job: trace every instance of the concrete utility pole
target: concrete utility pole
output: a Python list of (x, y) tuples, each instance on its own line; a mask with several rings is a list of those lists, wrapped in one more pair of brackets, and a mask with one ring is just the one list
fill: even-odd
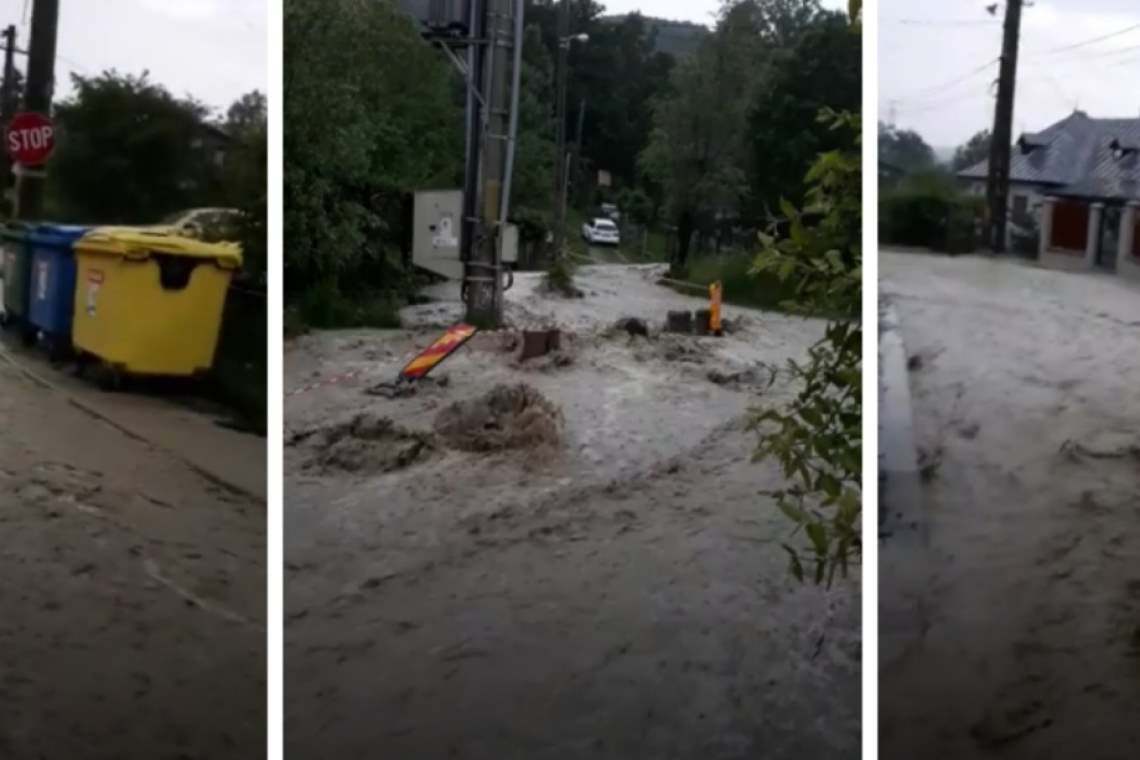
[[(16, 73), (14, 61), (16, 42), (16, 29), (15, 25), (9, 25), (3, 32), (5, 54), (2, 89), (0, 89), (0, 120), (6, 128), (16, 113), (18, 102), (18, 93), (16, 87)], [(7, 211), (8, 205), (7, 191), (12, 187), (11, 162), (6, 149), (0, 151), (0, 194), (3, 198), (0, 203)]]
[(576, 142), (574, 157), (573, 181), (576, 187), (580, 180), (580, 176), (583, 144), (583, 136), (585, 123), (587, 100), (583, 97), (580, 102), (577, 125)]
[[(59, 9), (59, 0), (35, 0), (32, 14), (26, 89), (23, 106), (24, 110), (50, 116), (52, 109)], [(42, 213), (46, 170), (23, 170), (17, 180), (14, 216), (19, 219), (30, 220), (40, 217)]]
[(482, 31), (488, 45), (476, 55), (476, 70), (483, 75), (482, 96), (484, 100), (483, 127), (479, 141), (479, 189), (476, 206), (477, 224), (466, 266), (467, 318), (470, 323), (482, 327), (497, 327), (502, 316), (502, 286), (501, 249), (503, 218), (509, 184), (512, 118), (512, 73), (517, 45), (515, 0), (484, 0)]
[(990, 233), (993, 250), (1000, 253), (1006, 250), (1006, 238), (1012, 135), (1012, 128), (1022, 5), (1022, 0), (1007, 0), (997, 98), (987, 184), (987, 199), (990, 212)]
[(556, 108), (556, 168), (554, 201), (555, 205), (554, 209), (553, 260), (558, 261), (562, 258), (565, 238), (565, 224), (564, 205), (562, 197), (567, 180), (568, 164), (566, 157), (566, 141), (568, 66), (570, 43), (570, 0), (562, 0), (561, 4), (558, 31), (557, 89)]

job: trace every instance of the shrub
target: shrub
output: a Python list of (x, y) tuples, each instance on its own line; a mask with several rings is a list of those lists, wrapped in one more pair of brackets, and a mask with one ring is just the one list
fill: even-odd
[(978, 244), (977, 223), (984, 207), (984, 201), (979, 198), (957, 194), (948, 194), (935, 188), (919, 189), (900, 188), (896, 191), (885, 195), (880, 199), (879, 230), (881, 242), (923, 247), (945, 252), (960, 253), (973, 251)]

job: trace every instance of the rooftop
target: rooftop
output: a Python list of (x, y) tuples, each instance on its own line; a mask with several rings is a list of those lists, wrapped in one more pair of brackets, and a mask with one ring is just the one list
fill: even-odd
[[(1041, 132), (1022, 134), (1012, 152), (1010, 179), (1014, 182), (1033, 183), (1051, 186), (1050, 192), (1060, 196), (1082, 197), (1106, 200), (1125, 200), (1140, 199), (1140, 118), (1093, 118), (1079, 110)], [(959, 172), (959, 176), (968, 179), (985, 179), (988, 172), (988, 159)]]

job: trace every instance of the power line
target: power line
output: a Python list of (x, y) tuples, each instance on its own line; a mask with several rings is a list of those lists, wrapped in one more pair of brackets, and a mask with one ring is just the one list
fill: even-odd
[(1034, 53), (1034, 55), (1046, 55), (1064, 52), (1078, 49), (1121, 36), (1140, 29), (1140, 23), (1115, 32), (1061, 47)]
[(999, 22), (995, 19), (914, 19), (898, 19), (896, 22), (903, 25), (914, 26), (940, 26), (944, 27), (963, 26), (991, 26)]
[(971, 78), (979, 74), (984, 72), (995, 64), (1000, 63), (1000, 56), (995, 58), (980, 66), (950, 80), (918, 90), (895, 99), (900, 100), (911, 100), (923, 95), (934, 94), (950, 88)]
[(1140, 50), (1140, 45), (1098, 51), (1087, 51), (1079, 50), (1050, 54), (1043, 52), (1039, 52), (1030, 56), (1039, 60), (1047, 59), (1052, 60), (1061, 60), (1068, 63), (1072, 63), (1105, 59), (1109, 59), (1118, 55), (1131, 53)]

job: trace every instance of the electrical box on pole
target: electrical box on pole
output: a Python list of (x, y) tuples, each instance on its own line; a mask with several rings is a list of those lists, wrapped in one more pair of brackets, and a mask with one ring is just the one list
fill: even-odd
[(508, 218), (518, 121), (523, 25), (524, 0), (397, 0), (420, 24), (424, 37), (440, 47), (463, 77), (466, 88), (466, 156), (461, 218), (459, 224), (460, 259), (464, 270), (463, 296), (467, 309), (467, 322), (480, 327), (497, 327), (501, 321), (504, 284), (509, 272), (501, 258), (509, 232)]

